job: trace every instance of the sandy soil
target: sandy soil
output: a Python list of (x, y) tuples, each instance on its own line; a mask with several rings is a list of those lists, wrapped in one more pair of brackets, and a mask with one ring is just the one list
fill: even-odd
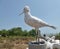
[(30, 42), (30, 41), (34, 39), (32, 38), (7, 38), (3, 37), (1, 38), (0, 39), (0, 49), (26, 49), (28, 46), (28, 42)]

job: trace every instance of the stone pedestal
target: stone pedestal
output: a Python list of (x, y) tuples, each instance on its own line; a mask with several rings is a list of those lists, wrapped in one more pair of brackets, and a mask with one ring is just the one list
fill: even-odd
[(42, 42), (29, 42), (29, 49), (46, 49), (46, 44)]
[(60, 44), (54, 43), (53, 46), (53, 48), (58, 49), (60, 49)]

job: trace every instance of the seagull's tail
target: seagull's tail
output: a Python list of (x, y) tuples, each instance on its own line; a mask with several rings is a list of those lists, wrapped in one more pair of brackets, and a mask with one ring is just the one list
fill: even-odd
[(50, 27), (56, 30), (56, 27), (54, 26), (48, 26)]

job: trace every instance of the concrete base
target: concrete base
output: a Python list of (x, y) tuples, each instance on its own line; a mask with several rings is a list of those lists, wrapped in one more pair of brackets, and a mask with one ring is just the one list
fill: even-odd
[(53, 48), (60, 49), (60, 44), (55, 44), (57, 43), (53, 44)]
[(47, 49), (46, 46), (46, 44), (42, 42), (43, 43), (39, 42), (40, 43), (36, 42), (29, 42), (29, 49)]

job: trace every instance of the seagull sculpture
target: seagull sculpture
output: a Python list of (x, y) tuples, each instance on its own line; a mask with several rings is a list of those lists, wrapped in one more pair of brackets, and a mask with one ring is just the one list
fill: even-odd
[[(29, 6), (25, 6), (22, 13), (18, 15), (20, 15), (24, 13), (25, 18), (24, 16), (25, 23), (35, 28), (36, 32), (37, 35), (39, 31), (39, 28), (44, 27), (50, 27), (54, 29), (56, 29), (56, 27), (50, 25), (44, 21), (32, 15), (31, 15)], [(38, 34), (36, 38), (39, 40), (38, 38)]]

